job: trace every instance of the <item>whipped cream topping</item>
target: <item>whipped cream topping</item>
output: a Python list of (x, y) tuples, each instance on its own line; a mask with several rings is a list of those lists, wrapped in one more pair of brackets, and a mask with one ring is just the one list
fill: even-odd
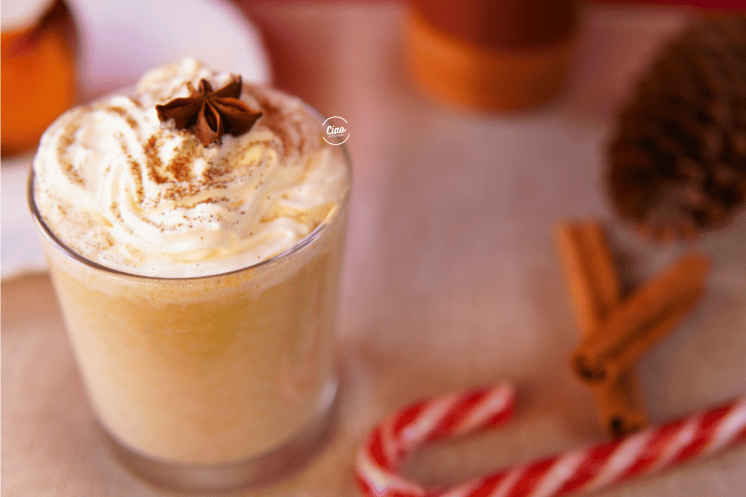
[(218, 88), (232, 80), (229, 73), (215, 73), (191, 58), (146, 73), (130, 94), (110, 96), (61, 115), (44, 134), (34, 161), (34, 201), (46, 225), (62, 242), (79, 255), (110, 268), (134, 274), (163, 277), (184, 277), (217, 274), (253, 265), (289, 250), (322, 223), (334, 218), (349, 189), (349, 171), (339, 149), (324, 142), (322, 126), (301, 101), (269, 88), (245, 84), (240, 99), (264, 114), (248, 132), (238, 136), (224, 135), (221, 143), (204, 147), (190, 131), (176, 129), (172, 121), (160, 123), (154, 106), (191, 94), (187, 84), (197, 87), (202, 77)]

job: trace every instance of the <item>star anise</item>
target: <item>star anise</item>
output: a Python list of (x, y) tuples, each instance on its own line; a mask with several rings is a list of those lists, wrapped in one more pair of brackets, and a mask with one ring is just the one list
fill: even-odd
[(184, 98), (177, 98), (163, 105), (156, 105), (156, 111), (161, 122), (173, 119), (178, 129), (190, 129), (205, 147), (215, 142), (221, 143), (222, 135), (226, 133), (237, 136), (249, 131), (256, 121), (262, 116), (261, 112), (253, 110), (244, 102), (239, 99), (242, 88), (242, 81), (240, 75), (224, 86), (214, 92), (209, 82), (204, 79), (200, 80), (198, 90), (188, 83), (192, 95)]

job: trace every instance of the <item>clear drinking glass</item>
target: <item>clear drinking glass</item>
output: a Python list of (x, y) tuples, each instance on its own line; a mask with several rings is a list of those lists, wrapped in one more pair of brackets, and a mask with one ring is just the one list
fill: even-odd
[(79, 368), (95, 415), (120, 459), (142, 476), (172, 486), (194, 489), (217, 489), (272, 480), (308, 457), (318, 448), (329, 428), (338, 386), (334, 347), (334, 334), (351, 177), (348, 153), (343, 149), (347, 172), (343, 198), (336, 210), (307, 237), (283, 254), (255, 265), (223, 274), (183, 278), (145, 277), (106, 268), (71, 251), (47, 228), (34, 203), (33, 172), (29, 182), (29, 204), (40, 235), (52, 279)]

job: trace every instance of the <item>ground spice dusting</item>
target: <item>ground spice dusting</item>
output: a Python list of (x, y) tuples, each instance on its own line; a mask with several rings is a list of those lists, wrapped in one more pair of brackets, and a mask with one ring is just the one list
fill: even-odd
[(183, 188), (178, 189), (181, 191), (182, 197), (187, 196), (194, 196), (200, 193), (202, 189), (199, 185), (195, 184), (189, 184), (189, 186), (184, 188)]
[(166, 168), (173, 176), (176, 181), (180, 182), (184, 182), (188, 181), (191, 175), (191, 166), (201, 149), (197, 140), (191, 136), (187, 136), (180, 147), (175, 153), (174, 157), (170, 160)]
[(85, 184), (83, 178), (79, 175), (78, 171), (74, 169), (74, 165), (71, 157), (69, 151), (75, 140), (75, 135), (82, 125), (77, 121), (73, 121), (65, 127), (59, 139), (56, 151), (58, 156), (59, 162), (63, 171), (69, 178), (73, 182), (82, 186)]
[[(119, 205), (116, 200), (111, 202), (110, 208), (111, 212), (117, 219), (121, 221), (123, 220), (121, 212)], [(161, 232), (163, 232), (163, 227), (153, 221), (142, 215), (139, 215), (138, 218), (143, 222), (160, 229)], [(126, 228), (128, 232), (132, 234), (133, 230), (129, 228)], [(121, 226), (126, 226), (123, 222)]]
[(135, 161), (128, 154), (128, 163), (130, 170), (132, 176), (135, 182), (136, 193), (137, 201), (141, 206), (144, 202), (144, 190), (140, 165)]
[(228, 155), (230, 156), (222, 158), (219, 162), (213, 162), (207, 165), (209, 166), (202, 172), (203, 185), (213, 188), (219, 185), (227, 184), (227, 180), (223, 179), (229, 174), (231, 168), (230, 163), (234, 160), (234, 156)]
[(168, 182), (168, 178), (160, 174), (160, 170), (162, 166), (162, 162), (158, 154), (158, 142), (159, 138), (158, 134), (154, 134), (149, 138), (144, 147), (144, 152), (147, 159), (146, 167), (149, 177), (157, 184), (163, 184)]
[(119, 143), (122, 154), (126, 157), (130, 172), (135, 184), (135, 192), (138, 203), (142, 205), (144, 201), (144, 190), (140, 165), (134, 160), (128, 150), (124, 137), (121, 133), (117, 133), (115, 137)]
[[(274, 135), (278, 137), (282, 145), (284, 153), (295, 148), (302, 151), (304, 143), (294, 144), (290, 138), (287, 127), (292, 121), (284, 116), (281, 109), (272, 103), (268, 98), (257, 96), (257, 100), (261, 108), (264, 117), (257, 124), (257, 126), (263, 126), (269, 129)], [(302, 132), (298, 134), (302, 137)]]
[(114, 106), (112, 107), (108, 107), (103, 110), (112, 112), (116, 114), (125, 119), (128, 125), (133, 131), (137, 131), (139, 127), (139, 123), (128, 113), (126, 109), (118, 106)]
[(118, 204), (116, 201), (112, 201), (110, 208), (111, 211), (116, 218), (120, 220), (122, 219), (121, 213), (119, 210)]
[(114, 239), (113, 239), (109, 233), (104, 233), (103, 236), (103, 249), (107, 249), (113, 247), (115, 243)]
[(120, 132), (116, 132), (113, 136), (117, 141), (123, 154), (128, 154), (128, 149), (123, 134)]

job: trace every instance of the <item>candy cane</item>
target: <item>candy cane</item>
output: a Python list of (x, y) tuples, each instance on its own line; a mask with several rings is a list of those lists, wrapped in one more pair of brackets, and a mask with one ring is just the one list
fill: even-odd
[(362, 494), (368, 497), (550, 497), (575, 492), (603, 489), (632, 477), (659, 471), (685, 461), (708, 455), (746, 440), (746, 398), (736, 400), (711, 410), (609, 442), (559, 454), (510, 468), (446, 489), (428, 492), (424, 487), (401, 476), (398, 469), (403, 460), (421, 445), (445, 438), (450, 438), (477, 432), (501, 424), (509, 419), (513, 410), (515, 394), (510, 385), (500, 385), (495, 387), (452, 394), (420, 401), (386, 418), (372, 430), (361, 446), (356, 459), (356, 475)]

